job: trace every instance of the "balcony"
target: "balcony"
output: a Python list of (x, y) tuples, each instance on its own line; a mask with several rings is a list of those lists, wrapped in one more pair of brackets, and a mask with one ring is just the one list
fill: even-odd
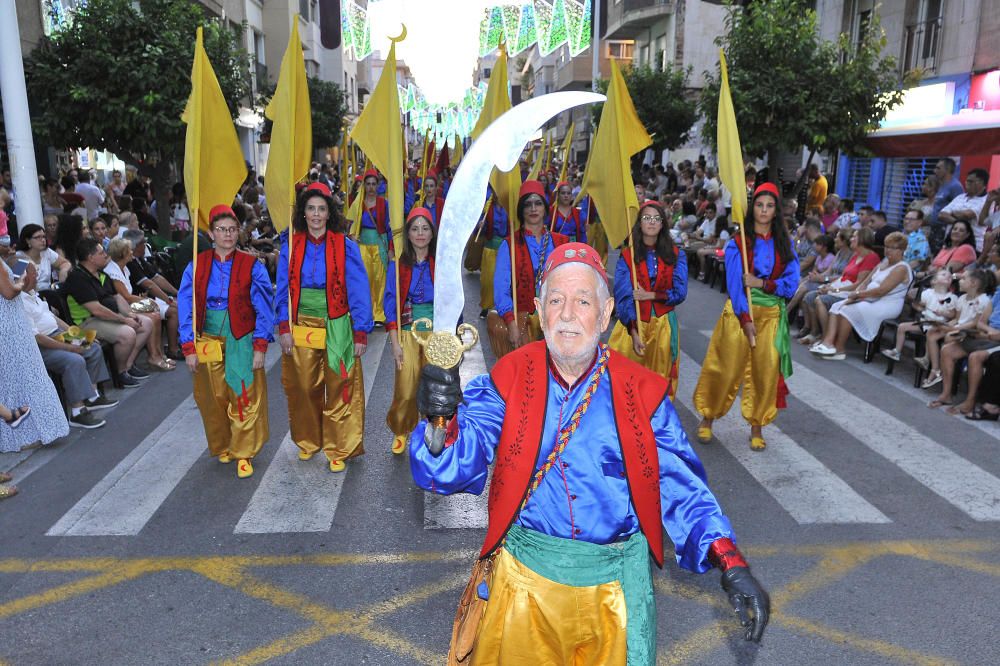
[[(589, 50), (586, 54), (569, 59), (556, 67), (555, 78), (555, 90), (559, 91), (572, 90), (590, 90), (592, 86), (592, 60)], [(599, 69), (600, 77), (605, 79), (610, 77), (610, 64), (603, 50), (604, 46), (602, 43), (602, 56), (599, 60)]]
[(903, 73), (918, 69), (935, 72), (940, 49), (942, 22), (942, 18), (938, 17), (927, 21), (906, 26), (904, 33), (901, 63)]
[(603, 36), (608, 39), (631, 39), (663, 18), (674, 13), (676, 6), (676, 0), (621, 0), (617, 2), (610, 0), (607, 10), (607, 27)]
[(269, 85), (268, 72), (267, 66), (265, 64), (255, 61), (254, 64), (254, 76), (255, 92), (260, 93), (268, 89)]

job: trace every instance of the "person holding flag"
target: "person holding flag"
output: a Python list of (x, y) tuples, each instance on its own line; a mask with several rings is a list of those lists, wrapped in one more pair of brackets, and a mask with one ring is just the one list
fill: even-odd
[(565, 235), (572, 242), (578, 242), (587, 243), (587, 214), (582, 210), (574, 206), (574, 197), (570, 183), (564, 181), (558, 183), (555, 190), (556, 200), (552, 207), (550, 215), (550, 230)]
[[(416, 404), (416, 392), (420, 371), (426, 363), (422, 345), (418, 344), (412, 331), (426, 339), (433, 324), (434, 281), (436, 229), (432, 222), (432, 214), (426, 208), (416, 207), (411, 210), (404, 228), (403, 248), (398, 263), (398, 272), (395, 262), (391, 262), (384, 299), (384, 307), (387, 317), (386, 325), (396, 367), (393, 400), (386, 417), (386, 423), (395, 435), (391, 452), (398, 454), (404, 453), (409, 435), (419, 420)], [(396, 320), (397, 274), (399, 279), (400, 319)]]
[[(526, 343), (542, 339), (535, 304), (542, 272), (546, 261), (555, 248), (567, 242), (567, 236), (550, 232), (545, 223), (547, 206), (544, 187), (540, 181), (527, 180), (520, 187), (516, 215), (521, 227), (501, 243), (498, 249), (493, 283), (496, 314), (488, 315), (488, 330), (492, 348), (497, 359)], [(512, 252), (510, 243), (514, 239)]]
[(391, 226), (390, 228), (389, 206), (385, 198), (378, 194), (379, 177), (376, 169), (368, 169), (363, 176), (364, 199), (363, 199), (359, 233), (357, 239), (366, 271), (371, 292), (372, 314), (376, 325), (383, 325), (386, 319), (381, 300), (385, 290)]
[(435, 169), (429, 169), (422, 180), (422, 190), (418, 196), (411, 196), (407, 193), (405, 201), (407, 214), (415, 207), (423, 207), (431, 213), (435, 229), (439, 224), (444, 205), (444, 199), (439, 194), (439, 172)]
[(482, 222), (481, 233), (484, 238), (480, 267), (480, 318), (485, 319), (488, 315), (490, 310), (495, 307), (494, 298), (494, 278), (498, 251), (504, 239), (508, 234), (508, 216), (504, 207), (498, 201), (491, 186), (487, 192), (487, 203)]
[(364, 416), (365, 408), (361, 356), (366, 350), (368, 334), (373, 328), (370, 288), (360, 249), (355, 242), (336, 230), (340, 228), (330, 189), (317, 181), (308, 186), (299, 197), (289, 243), (284, 244), (278, 257), (276, 317), (282, 353), (282, 382), (287, 398), (292, 439), (299, 448), (299, 460), (307, 461), (321, 450), (326, 454), (331, 472), (343, 471), (347, 459), (363, 454)]
[[(671, 237), (667, 214), (659, 202), (645, 201), (630, 234), (628, 247), (622, 249), (615, 271), (614, 290), (618, 322), (613, 329), (608, 343), (611, 348), (668, 380), (668, 396), (673, 399), (677, 390), (679, 362), (679, 329), (674, 308), (686, 299), (688, 274), (686, 254), (678, 250)], [(637, 302), (642, 324), (638, 323), (636, 316)]]
[(209, 211), (209, 229), (216, 248), (200, 252), (184, 272), (177, 298), (180, 317), (179, 337), (187, 365), (194, 376), (194, 397), (202, 417), (210, 454), (224, 464), (237, 459), (237, 477), (246, 478), (253, 474), (252, 461), (269, 437), (267, 385), (263, 358), (273, 337), (273, 289), (265, 266), (252, 255), (236, 249), (240, 228), (236, 215), (228, 205), (217, 205)]

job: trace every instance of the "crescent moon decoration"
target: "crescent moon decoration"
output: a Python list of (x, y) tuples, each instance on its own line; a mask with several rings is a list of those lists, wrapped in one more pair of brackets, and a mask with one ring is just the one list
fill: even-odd
[(390, 41), (396, 43), (400, 42), (406, 39), (407, 35), (407, 29), (405, 23), (401, 23), (402, 29), (401, 33), (396, 37), (389, 37)]
[(440, 220), (436, 255), (434, 317), (434, 329), (454, 333), (465, 303), (462, 275), (462, 256), (468, 240), (476, 226), (483, 207), (490, 176), (494, 167), (506, 172), (516, 167), (524, 147), (536, 132), (541, 130), (545, 122), (562, 112), (580, 105), (605, 102), (606, 96), (580, 90), (553, 93), (530, 99), (512, 108), (488, 126), (464, 156), (450, 188)]
[(309, 344), (311, 344), (311, 338), (313, 334), (312, 330), (311, 332), (307, 333), (306, 339), (306, 343)]

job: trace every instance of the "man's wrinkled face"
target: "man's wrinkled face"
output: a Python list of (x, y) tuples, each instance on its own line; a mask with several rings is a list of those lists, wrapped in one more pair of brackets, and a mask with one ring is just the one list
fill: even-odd
[(575, 262), (563, 265), (553, 271), (547, 278), (542, 293), (544, 301), (536, 296), (535, 302), (540, 314), (540, 323), (549, 350), (556, 362), (579, 363), (589, 361), (595, 352), (601, 334), (609, 324), (614, 302), (605, 289), (599, 287), (599, 278), (593, 269), (582, 263)]

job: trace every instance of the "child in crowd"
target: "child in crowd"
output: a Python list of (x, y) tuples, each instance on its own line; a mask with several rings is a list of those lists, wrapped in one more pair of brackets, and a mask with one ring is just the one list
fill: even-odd
[(988, 294), (994, 290), (995, 279), (992, 273), (981, 269), (964, 272), (958, 284), (961, 294), (949, 319), (946, 323), (934, 325), (927, 333), (927, 354), (914, 360), (922, 367), (930, 371), (928, 377), (921, 386), (926, 389), (934, 386), (942, 381), (942, 375), (940, 369), (940, 348), (943, 341), (951, 342), (961, 340), (967, 331), (976, 327), (979, 317), (990, 302)]
[(883, 355), (895, 361), (899, 361), (907, 333), (920, 331), (926, 333), (932, 326), (945, 323), (955, 309), (958, 298), (951, 290), (952, 276), (948, 269), (940, 269), (935, 273), (930, 289), (924, 289), (920, 294), (920, 299), (913, 302), (912, 307), (919, 315), (916, 320), (898, 324), (895, 348), (881, 351)]

